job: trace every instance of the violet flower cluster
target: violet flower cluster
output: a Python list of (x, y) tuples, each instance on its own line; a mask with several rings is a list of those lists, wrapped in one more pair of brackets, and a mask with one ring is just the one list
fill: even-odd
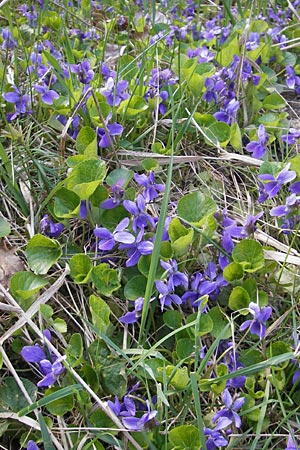
[(123, 424), (128, 430), (133, 431), (140, 431), (150, 422), (156, 417), (158, 411), (152, 409), (149, 400), (144, 401), (146, 402), (138, 401), (139, 407), (137, 409), (135, 402), (130, 394), (137, 388), (138, 384), (137, 384), (125, 395), (121, 403), (116, 395), (114, 402), (108, 400), (108, 405), (113, 412), (120, 418)]
[[(65, 372), (65, 368), (62, 364), (60, 360), (44, 346), (43, 347), (38, 344), (31, 346), (24, 346), (21, 351), (21, 355), (26, 362), (31, 363), (35, 363), (43, 377), (37, 384), (38, 387), (49, 387), (53, 385), (59, 378), (61, 374)], [(49, 330), (45, 330), (44, 333), (48, 340), (51, 340), (51, 335)]]

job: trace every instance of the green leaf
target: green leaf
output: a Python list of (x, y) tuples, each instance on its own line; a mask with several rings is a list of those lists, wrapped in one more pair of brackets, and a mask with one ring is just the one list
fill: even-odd
[(90, 275), (93, 268), (93, 265), (91, 260), (89, 256), (85, 254), (77, 254), (73, 256), (72, 257), (69, 263), (70, 269), (70, 275), (77, 284), (81, 284), (86, 283), (89, 281)]
[(223, 272), (223, 277), (224, 275), (225, 280), (231, 282), (235, 280), (240, 280), (243, 278), (244, 274), (243, 266), (240, 264), (236, 262), (232, 262), (226, 266)]
[[(46, 404), (46, 408), (50, 413), (60, 417), (70, 411), (74, 408), (74, 395), (70, 394)], [(48, 394), (49, 395), (53, 394), (60, 391), (61, 388), (57, 387), (53, 387), (51, 388), (46, 390), (46, 398)]]
[(193, 241), (194, 234), (194, 230), (190, 227), (187, 231), (186, 235), (179, 238), (174, 242), (172, 244), (172, 248), (174, 252), (174, 256), (181, 257), (187, 254), (191, 245)]
[(251, 273), (256, 271), (260, 269), (264, 266), (264, 256), (263, 249), (260, 243), (254, 240), (250, 239), (244, 239), (237, 244), (234, 248), (232, 252), (232, 256), (234, 261), (241, 264), (245, 272)]
[[(290, 345), (283, 341), (277, 341), (275, 342), (271, 342), (269, 347), (267, 349), (267, 357), (270, 358), (276, 356), (292, 351), (292, 349)], [(289, 363), (289, 361), (285, 361), (285, 362), (279, 365), (274, 367), (274, 370), (281, 370), (287, 367)]]
[(62, 250), (60, 245), (58, 241), (49, 238), (41, 234), (37, 234), (31, 238), (27, 246), (25, 251), (28, 262), (29, 267), (37, 274), (46, 274), (51, 267), (58, 261), (62, 254)]
[(129, 300), (133, 300), (133, 301), (140, 297), (144, 297), (147, 281), (145, 277), (141, 275), (137, 275), (130, 279), (125, 286), (124, 290), (124, 294), (125, 298)]
[(111, 312), (109, 307), (104, 300), (99, 297), (94, 296), (96, 295), (91, 295), (89, 298), (89, 304), (92, 316), (92, 322), (99, 331), (100, 333), (105, 334), (110, 324), (110, 314)]
[[(216, 307), (211, 308), (209, 312), (207, 314), (211, 319), (213, 323), (213, 328), (210, 332), (211, 335), (216, 338), (221, 334), (228, 325), (229, 321), (226, 317), (224, 313), (222, 312), (223, 310), (218, 306), (214, 306)], [(229, 327), (228, 330), (224, 336), (223, 335), (223, 339), (228, 339), (231, 335), (231, 331)]]
[(125, 114), (126, 118), (130, 120), (136, 119), (138, 115), (139, 115), (145, 111), (149, 108), (149, 105), (143, 97), (137, 95), (133, 95), (128, 99), (122, 102), (118, 109), (118, 114)]
[(11, 227), (9, 223), (4, 219), (1, 216), (0, 219), (0, 238), (4, 237), (9, 235), (11, 231)]
[(191, 425), (183, 425), (173, 428), (175, 429), (170, 430), (169, 435), (169, 440), (173, 447), (179, 450), (199, 450), (201, 443), (200, 444), (199, 431), (195, 426)]
[(207, 128), (204, 129), (205, 134), (207, 138), (205, 136), (205, 141), (210, 145), (214, 145), (224, 147), (226, 147), (231, 137), (231, 129), (230, 127), (227, 123), (219, 121), (221, 122), (216, 122), (212, 124)]
[(61, 218), (70, 218), (78, 216), (80, 203), (80, 199), (78, 195), (74, 192), (70, 190), (63, 187), (56, 192), (54, 199), (54, 213), (56, 217)]
[(94, 192), (98, 186), (104, 180), (106, 173), (106, 166), (105, 162), (95, 158), (91, 158), (81, 162), (75, 166), (70, 174), (66, 180), (66, 188), (75, 192), (79, 196), (81, 200), (85, 200), (89, 198)]
[[(84, 389), (81, 384), (75, 384), (62, 388), (60, 388), (54, 392), (51, 393), (43, 397), (39, 400), (29, 405), (28, 406), (28, 402), (26, 402), (27, 406), (23, 407), (22, 408), (18, 413), (20, 417), (24, 416), (38, 408), (43, 407), (41, 406), (46, 406), (50, 403), (56, 401), (65, 397), (71, 394), (77, 393), (77, 391), (80, 391)], [(36, 390), (36, 386), (34, 386), (35, 388)], [(27, 381), (29, 380), (24, 380)]]
[(107, 176), (105, 180), (108, 185), (111, 186), (116, 184), (122, 180), (122, 184), (121, 185), (123, 188), (127, 186), (133, 177), (133, 171), (125, 168), (119, 168), (111, 171)]
[(126, 392), (127, 386), (127, 381), (124, 364), (119, 362), (116, 358), (112, 358), (108, 365), (104, 365), (101, 369), (100, 374), (100, 383), (106, 394), (117, 395), (119, 398), (124, 396)]
[(233, 58), (236, 54), (238, 56), (240, 55), (239, 42), (238, 36), (234, 35), (233, 37), (228, 39), (226, 43), (218, 53), (217, 53), (216, 57), (216, 61), (222, 66), (227, 66), (232, 62)]
[(242, 136), (241, 131), (238, 124), (237, 123), (233, 123), (235, 124), (231, 125), (230, 138), (230, 143), (234, 149), (234, 150), (238, 151), (242, 149)]
[(45, 319), (47, 321), (53, 316), (54, 312), (53, 308), (50, 305), (46, 304), (41, 304), (40, 307), (40, 311), (42, 315)]
[(286, 104), (286, 102), (283, 97), (280, 94), (275, 93), (268, 95), (263, 101), (263, 107), (266, 109), (276, 110), (277, 109), (281, 109), (285, 108)]
[(23, 272), (18, 272), (13, 275), (10, 280), (10, 290), (12, 294), (18, 301), (23, 300), (27, 300), (36, 295), (40, 290), (42, 288), (48, 284), (48, 280), (42, 276), (36, 275), (31, 272), (21, 271)]
[(89, 156), (96, 156), (98, 151), (97, 144), (96, 134), (94, 130), (90, 127), (88, 126), (84, 126), (86, 127), (81, 128), (76, 138), (76, 142), (75, 145), (77, 150), (79, 154), (87, 154), (86, 151), (87, 147), (91, 144), (94, 144), (94, 152), (89, 153)]
[(168, 383), (170, 383), (174, 388), (179, 390), (184, 389), (186, 388), (189, 382), (189, 378), (188, 371), (187, 367), (177, 368), (176, 367), (172, 365), (168, 365), (165, 369), (158, 369), (158, 372), (166, 370), (166, 375), (168, 378)]
[(248, 292), (241, 286), (238, 286), (234, 287), (230, 295), (228, 304), (231, 310), (236, 311), (240, 311), (242, 315), (243, 314), (247, 315), (248, 311), (243, 312), (242, 310), (249, 307), (250, 299)]
[[(186, 321), (187, 324), (192, 322), (199, 317), (199, 321), (197, 325), (197, 336), (201, 336), (205, 335), (209, 333), (213, 330), (213, 322), (211, 318), (210, 318), (208, 314), (202, 314), (194, 313), (189, 315)], [(196, 328), (190, 328), (187, 330), (192, 339), (193, 338), (194, 338), (196, 332)]]
[(67, 331), (67, 325), (66, 321), (60, 318), (56, 318), (53, 322), (53, 325), (54, 329), (60, 333), (66, 333)]
[(120, 288), (119, 273), (116, 269), (112, 269), (107, 263), (102, 263), (97, 266), (93, 268), (91, 274), (91, 278), (97, 290), (101, 294), (109, 297), (112, 293)]
[(173, 310), (169, 310), (165, 312), (164, 311), (163, 317), (164, 323), (170, 328), (175, 330), (175, 329), (179, 328), (182, 324), (182, 315), (179, 311)]
[(185, 338), (181, 338), (183, 339), (179, 339), (176, 344), (176, 352), (179, 359), (184, 359), (192, 355), (195, 351), (195, 343), (191, 339)]
[(83, 357), (83, 344), (81, 334), (78, 333), (74, 333), (71, 337), (68, 345), (66, 349), (66, 354), (67, 360), (73, 368), (81, 362), (82, 355)]
[[(148, 277), (151, 263), (152, 255), (143, 255), (140, 259), (138, 263), (138, 268), (140, 272), (145, 276), (143, 277)], [(160, 279), (163, 275), (165, 271), (159, 263), (156, 268), (155, 279)]]
[(179, 217), (194, 225), (199, 226), (205, 221), (205, 218), (216, 211), (216, 205), (214, 201), (211, 197), (204, 195), (201, 191), (197, 191), (186, 195), (179, 200), (178, 205), (178, 213)]
[[(17, 412), (28, 405), (28, 401), (24, 396), (14, 378), (12, 377), (6, 377), (2, 379), (0, 386), (0, 412), (8, 412), (10, 411)], [(37, 386), (27, 379), (21, 378), (21, 379), (28, 394), (32, 401), (35, 401), (37, 394)]]

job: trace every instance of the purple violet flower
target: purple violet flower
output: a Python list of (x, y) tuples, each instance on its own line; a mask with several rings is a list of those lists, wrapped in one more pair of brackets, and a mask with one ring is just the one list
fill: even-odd
[(286, 198), (286, 202), (285, 205), (277, 206), (272, 208), (270, 212), (270, 215), (274, 217), (282, 217), (288, 215), (293, 209), (297, 209), (300, 205), (300, 196), (296, 196), (296, 194), (292, 194)]
[(173, 302), (178, 305), (182, 304), (182, 300), (178, 295), (174, 293), (172, 288), (166, 283), (163, 281), (159, 280), (155, 282), (157, 290), (158, 290), (159, 294), (159, 299), (161, 306), (161, 311), (163, 311), (165, 306), (171, 306), (172, 302)]
[(146, 227), (149, 224), (151, 228), (155, 228), (155, 221), (150, 215), (145, 212), (146, 203), (145, 199), (143, 195), (139, 194), (136, 199), (136, 203), (130, 200), (124, 200), (123, 205), (128, 212), (134, 216), (132, 227), (133, 231), (137, 233), (137, 229), (141, 229)]
[(157, 411), (153, 410), (151, 410), (150, 402), (146, 399), (147, 411), (141, 418), (135, 417), (129, 417), (129, 416), (122, 418), (122, 421), (124, 425), (128, 430), (135, 431), (141, 431), (147, 423), (148, 422), (155, 418), (156, 414), (157, 416)]
[(13, 120), (14, 119), (20, 114), (24, 114), (28, 112), (30, 112), (27, 105), (30, 99), (29, 95), (23, 94), (21, 92), (14, 84), (13, 86), (14, 92), (11, 91), (4, 94), (3, 93), (3, 97), (7, 102), (16, 104), (15, 105), (15, 113), (11, 115), (9, 115), (9, 120)]
[(61, 223), (54, 223), (47, 213), (46, 215), (44, 215), (40, 223), (40, 228), (43, 234), (47, 236), (52, 238), (52, 237), (56, 238), (57, 237), (62, 233), (65, 228), (63, 224)]
[[(209, 428), (205, 427), (204, 430), (204, 435), (208, 437), (207, 441), (206, 442), (206, 446), (207, 450), (215, 450), (219, 448), (219, 447), (223, 447), (227, 446), (228, 442), (224, 437), (221, 432), (221, 430), (223, 430), (229, 426), (232, 422), (232, 421), (226, 418), (222, 418), (218, 423), (214, 429)], [(201, 449), (202, 450), (202, 446)]]
[(197, 307), (201, 306), (201, 302), (200, 301), (202, 296), (199, 291), (200, 289), (201, 283), (204, 279), (202, 274), (200, 272), (196, 272), (191, 278), (190, 289), (185, 292), (182, 296), (182, 301), (185, 303), (190, 302), (192, 307)]
[(98, 144), (99, 148), (105, 148), (110, 146), (111, 145), (112, 137), (114, 136), (118, 136), (122, 135), (124, 129), (123, 126), (115, 122), (116, 123), (109, 124), (109, 122), (112, 116), (112, 113), (110, 112), (107, 117), (105, 121), (106, 127), (109, 134), (109, 137), (107, 134), (105, 128), (101, 128), (101, 127), (97, 128)]
[(246, 147), (246, 150), (251, 153), (254, 158), (261, 159), (264, 155), (266, 151), (266, 147), (265, 146), (268, 140), (268, 135), (263, 124), (261, 124), (258, 128), (257, 133), (258, 141), (253, 141), (249, 143)]
[(71, 72), (77, 74), (80, 82), (84, 84), (88, 84), (93, 80), (94, 76), (94, 72), (91, 68), (91, 65), (89, 60), (85, 60), (80, 63), (76, 65), (77, 64), (70, 64), (70, 68)]
[(233, 399), (228, 389), (226, 388), (223, 393), (222, 397), (224, 404), (224, 408), (223, 408), (215, 414), (212, 420), (213, 423), (217, 422), (221, 418), (226, 418), (235, 424), (236, 428), (241, 428), (241, 419), (237, 412), (242, 406), (246, 399), (245, 397), (237, 398), (233, 402)]
[(35, 443), (33, 440), (29, 440), (27, 444), (27, 448), (25, 449), (30, 450), (39, 450), (39, 448)]
[(294, 145), (296, 142), (300, 137), (300, 130), (294, 128), (290, 128), (288, 131), (288, 134), (285, 134), (281, 136), (281, 138), (283, 142), (287, 142), (288, 145)]
[(294, 68), (290, 66), (286, 66), (286, 71), (287, 75), (286, 82), (287, 86), (291, 89), (293, 89), (297, 88), (300, 84), (300, 76), (296, 75), (295, 72)]
[(270, 174), (262, 174), (258, 176), (259, 179), (265, 181), (264, 188), (268, 199), (270, 199), (276, 196), (280, 190), (283, 185), (288, 183), (297, 177), (295, 172), (289, 170), (290, 164), (289, 162), (275, 177)]
[(148, 255), (152, 254), (154, 246), (150, 240), (143, 240), (144, 232), (144, 228), (142, 227), (134, 241), (130, 243), (121, 243), (119, 246), (119, 250), (123, 249), (127, 250), (127, 256), (126, 267), (131, 267), (137, 264), (142, 255)]
[(65, 367), (61, 363), (56, 357), (55, 355), (51, 355), (51, 361), (47, 358), (45, 351), (37, 344), (33, 346), (24, 346), (21, 351), (21, 355), (25, 360), (27, 362), (33, 363), (37, 363), (40, 371), (45, 376), (37, 384), (38, 387), (48, 387), (53, 385), (58, 379), (61, 374), (65, 371)]
[(160, 264), (166, 271), (166, 275), (168, 278), (168, 288), (173, 291), (176, 287), (181, 286), (185, 289), (189, 288), (188, 287), (188, 279), (187, 275), (182, 272), (178, 271), (178, 265), (176, 259), (172, 259), (167, 262), (160, 260)]
[(104, 88), (100, 89), (101, 94), (106, 97), (106, 99), (107, 103), (111, 106), (118, 106), (121, 102), (122, 101), (127, 99), (131, 96), (126, 92), (124, 92), (128, 87), (128, 82), (125, 80), (121, 80), (116, 83), (114, 79), (115, 78), (109, 77), (107, 80)]
[(240, 331), (243, 331), (249, 327), (250, 333), (257, 335), (261, 340), (265, 337), (266, 331), (266, 327), (265, 323), (270, 317), (272, 313), (272, 308), (269, 306), (261, 308), (254, 302), (250, 302), (249, 307), (249, 311), (253, 316), (253, 320), (246, 320), (240, 327)]
[[(127, 324), (131, 324), (136, 323), (141, 315), (141, 310), (142, 312), (144, 302), (144, 298), (142, 297), (140, 297), (135, 300), (135, 304), (134, 311), (128, 312), (123, 316), (119, 317), (120, 322)], [(155, 297), (151, 299), (151, 301), (155, 299)]]
[(223, 277), (223, 275), (217, 275), (217, 267), (213, 262), (209, 262), (206, 270), (203, 275), (204, 277), (204, 281), (202, 281), (198, 292), (202, 295), (209, 295), (211, 299), (215, 299), (219, 295), (221, 288), (228, 285), (228, 283)]
[(285, 450), (300, 450), (300, 446), (297, 445), (296, 437), (293, 433), (293, 437), (291, 434), (289, 434), (287, 444), (287, 448), (286, 446)]
[(151, 406), (149, 401), (147, 399), (146, 402), (147, 412), (141, 417), (136, 417), (136, 408), (135, 404), (133, 400), (129, 395), (125, 395), (123, 403), (120, 403), (119, 399), (115, 396), (115, 402), (108, 401), (108, 405), (115, 414), (120, 417), (122, 421), (124, 426), (129, 430), (134, 431), (141, 431), (147, 423), (153, 419), (157, 415), (157, 411), (151, 410)]
[(255, 32), (250, 32), (246, 43), (246, 50), (254, 50), (258, 48), (260, 44), (260, 37), (259, 33)]
[(146, 203), (152, 201), (158, 196), (160, 192), (163, 192), (165, 188), (165, 184), (159, 184), (155, 183), (154, 175), (154, 171), (150, 171), (148, 177), (145, 173), (140, 175), (136, 173), (134, 176), (135, 181), (140, 185), (144, 187), (143, 193), (142, 194), (145, 199)]
[(121, 179), (117, 181), (117, 183), (111, 186), (111, 191), (112, 197), (107, 199), (102, 202), (101, 201), (100, 207), (104, 209), (113, 209), (118, 206), (122, 204), (124, 195), (123, 184), (123, 179)]
[(55, 100), (59, 98), (59, 94), (56, 91), (49, 89), (47, 85), (39, 85), (35, 84), (34, 86), (33, 84), (34, 89), (40, 94), (41, 94), (41, 99), (44, 103), (48, 105), (52, 105), (54, 101)]
[(127, 231), (125, 231), (129, 224), (130, 219), (126, 217), (117, 225), (113, 232), (104, 227), (94, 228), (94, 235), (99, 238), (98, 245), (98, 249), (104, 251), (109, 251), (113, 249), (116, 243), (131, 244), (135, 243), (135, 238), (132, 234)]
[(10, 30), (8, 29), (3, 29), (1, 33), (2, 39), (3, 37), (2, 49), (5, 50), (12, 50), (18, 46), (18, 44), (16, 40), (14, 39), (12, 34)]

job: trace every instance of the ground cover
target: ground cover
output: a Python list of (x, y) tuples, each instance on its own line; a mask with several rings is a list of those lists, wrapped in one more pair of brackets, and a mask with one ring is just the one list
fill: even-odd
[(105, 1), (34, 1), (23, 4), (4, 0), (0, 3), (1, 49), (0, 216), (1, 320), (0, 448), (55, 449), (195, 449), (299, 449), (299, 275), (300, 139), (299, 110), (300, 80), (299, 39), (300, 1), (263, 2), (121, 1), (112, 5)]

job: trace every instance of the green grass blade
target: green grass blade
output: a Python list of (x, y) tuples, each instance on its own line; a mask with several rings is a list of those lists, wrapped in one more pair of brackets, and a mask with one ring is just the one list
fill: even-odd
[(78, 391), (83, 390), (83, 386), (79, 384), (73, 384), (75, 385), (68, 386), (57, 391), (51, 394), (45, 396), (41, 399), (39, 401), (35, 402), (19, 411), (18, 415), (21, 417), (33, 411), (38, 408), (46, 405), (56, 400), (58, 400), (67, 396), (71, 394), (77, 393)]
[(38, 415), (38, 417), (40, 425), (43, 442), (44, 450), (55, 450), (55, 448), (51, 440), (45, 421), (43, 416), (40, 412)]
[(196, 412), (197, 419), (197, 423), (201, 445), (201, 449), (203, 450), (207, 450), (206, 443), (206, 439), (205, 439), (202, 415), (200, 400), (200, 395), (198, 389), (197, 378), (195, 373), (191, 373), (190, 377), (191, 381), (191, 386), (194, 399), (194, 403)]

